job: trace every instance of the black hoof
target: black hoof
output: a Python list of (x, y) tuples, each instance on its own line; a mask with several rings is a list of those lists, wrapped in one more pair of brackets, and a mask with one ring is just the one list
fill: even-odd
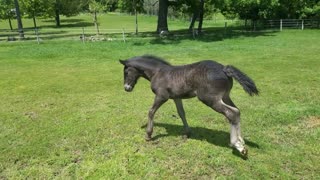
[(248, 150), (246, 149), (242, 150), (241, 152), (235, 148), (233, 146), (232, 150), (233, 149), (232, 153), (236, 156), (237, 156), (243, 159), (244, 160), (248, 160)]
[(191, 134), (191, 130), (189, 129), (187, 130), (185, 130), (183, 136), (183, 138), (190, 138)]
[(152, 140), (151, 136), (147, 135), (145, 137), (146, 142), (147, 141), (151, 141)]
[(243, 156), (248, 156), (248, 150), (247, 149), (243, 149), (241, 153)]

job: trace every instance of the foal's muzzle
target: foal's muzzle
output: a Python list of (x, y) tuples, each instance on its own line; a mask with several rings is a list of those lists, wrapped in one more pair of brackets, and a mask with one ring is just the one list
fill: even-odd
[(133, 90), (133, 86), (129, 85), (130, 84), (125, 84), (124, 87), (125, 91), (130, 92)]

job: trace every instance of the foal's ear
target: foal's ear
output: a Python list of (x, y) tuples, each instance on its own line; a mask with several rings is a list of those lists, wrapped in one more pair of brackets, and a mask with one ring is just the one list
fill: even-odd
[(123, 60), (119, 59), (119, 62), (124, 65), (126, 65), (127, 61), (125, 60)]

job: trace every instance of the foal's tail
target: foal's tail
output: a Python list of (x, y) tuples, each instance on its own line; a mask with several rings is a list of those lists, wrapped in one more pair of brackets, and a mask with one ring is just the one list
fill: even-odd
[(226, 74), (227, 76), (232, 77), (238, 81), (243, 88), (250, 96), (257, 95), (259, 94), (259, 92), (253, 80), (244, 73), (242, 72), (238, 69), (230, 65), (226, 65), (223, 70)]

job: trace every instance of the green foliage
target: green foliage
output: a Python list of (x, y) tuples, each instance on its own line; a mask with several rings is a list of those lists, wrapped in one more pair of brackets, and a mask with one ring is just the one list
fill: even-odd
[(223, 14), (227, 17), (233, 18), (238, 17), (241, 19), (246, 19), (255, 20), (269, 18), (273, 8), (277, 3), (275, 2), (278, 0), (227, 0), (223, 6), (222, 10)]
[(33, 17), (37, 16), (41, 17), (41, 16), (43, 17), (46, 12), (46, 11), (49, 7), (50, 4), (46, 3), (45, 1), (39, 0), (21, 0), (21, 8), (26, 15), (28, 16), (26, 17)]
[(106, 7), (105, 4), (102, 3), (98, 1), (94, 0), (89, 0), (89, 11), (92, 13), (99, 13), (105, 11)]
[(140, 13), (141, 13), (145, 12), (144, 8), (143, 4), (144, 6), (144, 0), (119, 0), (118, 3), (119, 5), (118, 6), (122, 12), (133, 13), (135, 12), (135, 10)]
[(83, 2), (81, 6), (84, 11), (88, 11), (92, 12), (95, 9), (100, 12), (102, 12), (115, 11), (115, 10), (117, 7), (117, 1), (115, 0), (83, 0)]
[(312, 1), (310, 0), (310, 4), (309, 2), (303, 10), (302, 18), (303, 17), (319, 18), (320, 18), (320, 2), (319, 0), (317, 1)]
[(0, 3), (0, 19), (6, 19), (13, 18), (15, 15), (16, 14), (12, 11), (11, 10), (15, 8), (13, 2), (14, 1), (8, 0), (1, 0)]
[(55, 1), (53, 3), (56, 9), (59, 9), (60, 14), (63, 15), (67, 16), (71, 16), (79, 14), (82, 10), (83, 6), (87, 3), (87, 0), (49, 0), (51, 1)]
[(313, 1), (315, 0), (226, 0), (221, 10), (225, 16), (233, 18), (238, 16), (241, 19), (248, 19), (252, 20), (265, 19), (281, 19), (289, 18), (293, 19), (300, 18), (306, 18), (315, 17), (319, 14), (317, 9), (319, 4), (319, 0)]

